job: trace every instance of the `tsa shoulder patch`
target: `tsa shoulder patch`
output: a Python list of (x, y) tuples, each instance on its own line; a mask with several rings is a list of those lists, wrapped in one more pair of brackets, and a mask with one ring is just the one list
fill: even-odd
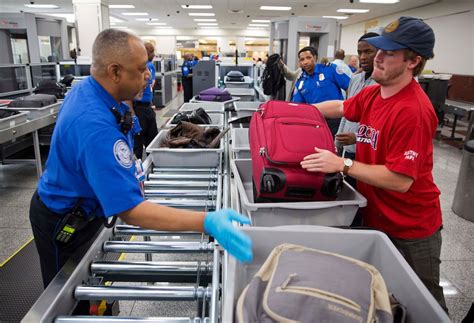
[(118, 163), (125, 168), (129, 168), (132, 166), (133, 162), (132, 154), (130, 149), (128, 145), (124, 140), (120, 139), (115, 142), (113, 149), (115, 158)]
[(344, 74), (344, 69), (343, 71), (342, 67), (338, 67), (340, 66), (336, 67), (336, 73), (341, 75)]

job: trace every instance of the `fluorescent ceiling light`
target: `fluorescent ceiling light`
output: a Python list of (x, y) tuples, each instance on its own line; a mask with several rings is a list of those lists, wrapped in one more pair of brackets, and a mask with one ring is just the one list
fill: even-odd
[(263, 28), (259, 27), (247, 27), (247, 29), (252, 30), (263, 30)]
[(136, 18), (136, 21), (145, 21), (150, 22), (157, 21), (160, 19), (156, 18)]
[(187, 9), (211, 9), (214, 7), (211, 5), (181, 5), (182, 8)]
[(266, 24), (250, 24), (247, 26), (254, 27), (267, 27), (270, 25)]
[(272, 21), (268, 20), (252, 20), (252, 22), (257, 23), (269, 23)]
[(109, 16), (109, 18), (110, 22), (119, 23), (124, 22), (124, 20), (118, 18), (113, 16)]
[(292, 7), (278, 6), (262, 6), (261, 5), (260, 10), (265, 10), (282, 11), (288, 11), (292, 9)]
[(360, 3), (372, 3), (389, 4), (397, 3), (400, 1), (398, 0), (359, 0)]
[(52, 4), (25, 4), (24, 6), (31, 8), (42, 9), (58, 9), (59, 7), (59, 6)]
[(219, 24), (215, 23), (199, 23), (196, 25), (203, 26), (216, 26)]
[(338, 9), (337, 12), (342, 13), (366, 13), (370, 11), (369, 9)]
[(46, 13), (44, 14), (56, 17), (64, 18), (68, 21), (66, 22), (74, 23), (75, 21), (75, 15), (73, 14), (62, 13), (55, 14), (57, 13)]
[(150, 22), (148, 23), (147, 24), (147, 25), (156, 26), (165, 26), (168, 24), (161, 22), (162, 23), (158, 22)]
[(323, 16), (323, 18), (335, 19), (342, 20), (346, 19), (349, 17), (347, 16)]
[(193, 19), (194, 21), (199, 22), (215, 22), (216, 20), (217, 19), (209, 18), (211, 19), (207, 19), (203, 18), (205, 19)]
[(115, 4), (117, 5), (109, 5), (109, 8), (114, 9), (132, 9), (136, 7), (133, 5), (121, 5)]
[(188, 13), (189, 16), (215, 16), (215, 14), (213, 13)]
[(126, 12), (122, 13), (122, 15), (127, 16), (147, 16), (148, 14), (149, 13), (141, 12)]

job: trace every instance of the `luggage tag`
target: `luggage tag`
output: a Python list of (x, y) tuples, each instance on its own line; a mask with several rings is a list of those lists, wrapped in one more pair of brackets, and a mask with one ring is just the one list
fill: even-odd
[(144, 195), (144, 182), (146, 178), (141, 159), (135, 159), (135, 175), (140, 187), (142, 194), (143, 197)]

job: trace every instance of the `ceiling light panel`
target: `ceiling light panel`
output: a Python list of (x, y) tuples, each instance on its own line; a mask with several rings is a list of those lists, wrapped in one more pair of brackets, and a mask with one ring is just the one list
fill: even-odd
[(348, 16), (323, 16), (323, 18), (334, 19), (343, 20), (348, 18)]
[(123, 12), (122, 15), (127, 16), (147, 16), (148, 14), (149, 13), (141, 12)]
[(109, 5), (109, 8), (112, 9), (133, 9), (136, 7), (133, 5)]
[(266, 24), (250, 24), (247, 26), (254, 27), (267, 27), (270, 25)]
[(168, 24), (161, 22), (150, 22), (148, 23), (147, 24), (147, 25), (156, 26), (165, 26)]
[(252, 20), (253, 23), (269, 23), (272, 21), (268, 20)]
[(338, 9), (337, 12), (342, 13), (366, 13), (370, 11), (369, 9)]
[(260, 10), (264, 10), (279, 11), (288, 11), (292, 9), (292, 7), (278, 6), (262, 6), (261, 5)]
[(26, 7), (38, 9), (58, 9), (59, 7), (59, 6), (52, 4), (25, 4)]
[(110, 22), (119, 23), (124, 22), (124, 20), (118, 18), (113, 16), (109, 16), (109, 18)]
[(187, 9), (211, 9), (214, 7), (211, 5), (181, 5), (182, 8)]
[(188, 13), (189, 16), (205, 16), (212, 17), (216, 15), (213, 13)]
[(397, 3), (400, 1), (398, 0), (359, 0), (360, 3), (370, 3), (387, 4), (392, 4)]

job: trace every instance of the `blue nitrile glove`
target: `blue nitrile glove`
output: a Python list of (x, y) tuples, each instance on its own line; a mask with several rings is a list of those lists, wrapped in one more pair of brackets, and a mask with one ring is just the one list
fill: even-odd
[(253, 258), (252, 246), (252, 242), (250, 238), (236, 227), (232, 225), (232, 221), (236, 221), (243, 224), (251, 224), (250, 219), (240, 214), (233, 210), (226, 209), (224, 210), (211, 212), (207, 213), (204, 222), (204, 228), (205, 232), (211, 235), (233, 256), (242, 262), (251, 262)]

